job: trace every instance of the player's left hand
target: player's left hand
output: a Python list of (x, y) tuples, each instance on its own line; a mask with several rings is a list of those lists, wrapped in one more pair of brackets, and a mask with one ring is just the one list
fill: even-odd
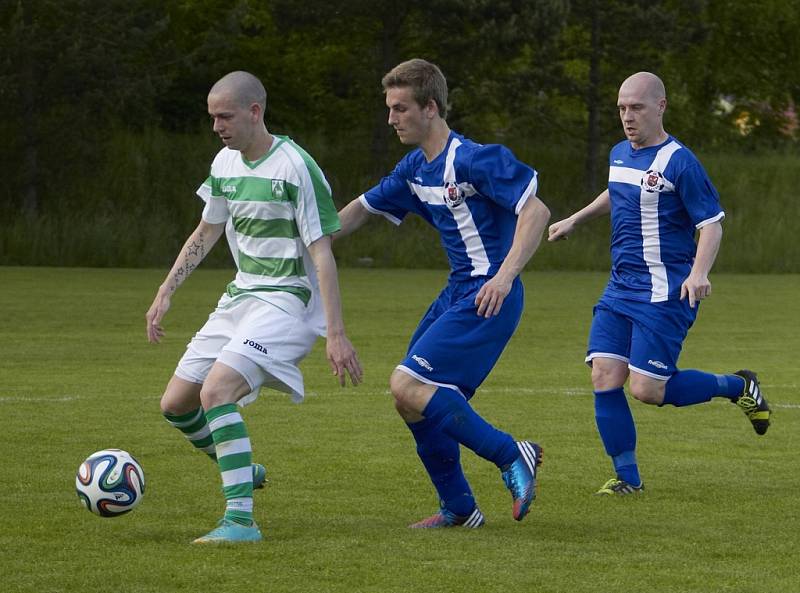
[(357, 385), (362, 381), (363, 373), (357, 354), (349, 339), (343, 334), (338, 335), (329, 335), (326, 341), (326, 354), (334, 375), (339, 379), (340, 386), (344, 387), (346, 383), (346, 374), (349, 375), (352, 385)]
[(475, 299), (475, 303), (478, 308), (477, 311), (478, 316), (482, 316), (488, 318), (499, 313), (504, 300), (511, 290), (512, 286), (512, 282), (498, 276), (492, 278), (485, 283), (478, 292)]
[(691, 273), (682, 284), (681, 287), (680, 299), (688, 298), (688, 302), (691, 308), (695, 308), (696, 303), (710, 296), (711, 292), (711, 284), (707, 276), (703, 275), (697, 275)]

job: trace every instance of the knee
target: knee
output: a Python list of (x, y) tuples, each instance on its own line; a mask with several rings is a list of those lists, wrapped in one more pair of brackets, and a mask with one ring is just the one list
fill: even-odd
[(186, 414), (195, 410), (200, 406), (199, 394), (200, 386), (198, 385), (193, 388), (180, 388), (171, 383), (164, 392), (160, 400), (160, 408), (162, 415), (167, 414), (176, 416)]
[(395, 398), (393, 403), (396, 411), (403, 419), (410, 420), (414, 420), (418, 415), (415, 410), (409, 407), (404, 403)]
[(422, 413), (431, 397), (435, 388), (429, 385), (420, 382), (405, 373), (396, 370), (390, 377), (390, 390), (393, 396), (395, 408), (402, 418), (408, 422), (414, 422), (422, 419)]
[(165, 392), (162, 396), (160, 400), (160, 410), (163, 415), (180, 415), (180, 414), (175, 403), (168, 392)]
[(223, 391), (219, 385), (214, 383), (208, 384), (207, 383), (202, 386), (200, 393), (200, 400), (202, 407), (206, 410), (228, 403), (229, 399), (226, 392)]
[(664, 387), (663, 382), (653, 380), (644, 382), (632, 382), (630, 386), (631, 395), (637, 400), (647, 404), (656, 405), (663, 403), (664, 391)]
[(596, 391), (604, 391), (621, 387), (624, 385), (628, 374), (627, 367), (624, 363), (618, 364), (606, 364), (596, 359), (593, 363), (591, 369), (591, 379), (593, 387)]
[(394, 399), (394, 403), (395, 407), (402, 416), (402, 411), (409, 409), (412, 397), (412, 382), (410, 377), (406, 374), (399, 371), (395, 370), (390, 377), (389, 384), (390, 391)]

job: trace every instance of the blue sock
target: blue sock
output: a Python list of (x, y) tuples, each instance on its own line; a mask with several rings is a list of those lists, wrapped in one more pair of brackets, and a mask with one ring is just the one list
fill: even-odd
[(635, 456), (636, 440), (636, 428), (623, 388), (619, 388), (605, 391), (595, 391), (595, 417), (598, 431), (607, 453), (612, 459), (616, 474), (621, 479), (634, 486), (640, 485), (641, 481)]
[(692, 405), (709, 401), (716, 395), (733, 399), (742, 394), (744, 387), (744, 379), (736, 375), (717, 375), (696, 370), (682, 370), (675, 373), (667, 382), (665, 386), (664, 404), (673, 405), (677, 407)]
[(460, 462), (460, 447), (458, 442), (438, 430), (428, 419), (407, 424), (413, 435), (417, 445), (417, 452), (438, 494), (442, 506), (457, 515), (466, 516), (470, 514), (475, 507), (475, 502), (472, 492), (463, 472)]
[(519, 451), (513, 438), (508, 434), (498, 430), (481, 418), (461, 395), (452, 389), (439, 387), (421, 414), (444, 433), (473, 451), (478, 455), (494, 463), (501, 468), (514, 462), (519, 456)]

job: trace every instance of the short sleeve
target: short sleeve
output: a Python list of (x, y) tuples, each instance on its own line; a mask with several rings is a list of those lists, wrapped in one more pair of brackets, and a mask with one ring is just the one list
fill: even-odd
[(229, 216), (229, 211), (226, 198), (221, 191), (219, 178), (215, 177), (211, 173), (196, 192), (199, 197), (205, 201), (205, 206), (202, 215), (202, 220), (210, 224), (219, 224), (227, 221)]
[(469, 180), (475, 189), (483, 196), (490, 199), (508, 210), (518, 213), (529, 197), (536, 195), (538, 180), (537, 173), (534, 169), (519, 161), (508, 147), (496, 144), (479, 146), (470, 163)]
[(695, 161), (685, 168), (675, 181), (675, 188), (692, 222), (698, 229), (708, 224), (719, 221), (725, 216), (720, 204), (719, 195), (702, 166)]
[(383, 178), (378, 184), (363, 194), (360, 198), (363, 205), (372, 213), (382, 215), (398, 226), (408, 212), (417, 212), (414, 201), (415, 197), (408, 184), (407, 179), (403, 172), (403, 161), (401, 161), (391, 173)]
[(296, 204), (297, 213), (296, 220), (302, 241), (307, 246), (325, 235), (331, 235), (342, 227), (333, 200), (330, 186), (323, 172), (313, 158), (296, 144), (291, 144), (302, 158), (303, 166), (298, 169), (299, 180)]

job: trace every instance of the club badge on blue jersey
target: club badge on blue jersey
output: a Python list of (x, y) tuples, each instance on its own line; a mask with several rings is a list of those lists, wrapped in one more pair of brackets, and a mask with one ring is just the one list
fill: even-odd
[(661, 172), (650, 169), (642, 176), (641, 185), (644, 190), (651, 193), (660, 192), (664, 189), (665, 184), (665, 180)]
[(454, 208), (463, 203), (465, 199), (465, 193), (456, 183), (451, 181), (446, 183), (444, 190), (444, 201), (449, 207)]

